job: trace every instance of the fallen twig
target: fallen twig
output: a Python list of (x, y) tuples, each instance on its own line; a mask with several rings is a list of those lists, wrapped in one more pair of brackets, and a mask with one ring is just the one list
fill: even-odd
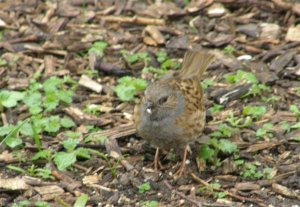
[(163, 25), (165, 24), (165, 20), (161, 19), (148, 18), (135, 16), (134, 17), (118, 16), (98, 16), (100, 19), (111, 22), (126, 23), (144, 24), (145, 25)]
[[(263, 202), (262, 200), (257, 200), (241, 196), (237, 195), (227, 191), (227, 190), (220, 188), (211, 187), (214, 189), (212, 190), (223, 192), (227, 194), (229, 196), (242, 202), (246, 202), (245, 201), (253, 203), (259, 205), (257, 206), (266, 207), (266, 206)], [(209, 186), (210, 184), (200, 178), (193, 173), (190, 173), (190, 174), (194, 180), (205, 186)]]

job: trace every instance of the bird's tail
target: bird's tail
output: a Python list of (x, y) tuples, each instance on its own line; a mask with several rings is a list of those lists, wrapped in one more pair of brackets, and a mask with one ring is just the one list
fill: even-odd
[(185, 79), (198, 78), (196, 79), (200, 80), (203, 74), (207, 68), (214, 58), (214, 56), (205, 52), (195, 51), (187, 51), (185, 54), (183, 61), (182, 67), (178, 74), (178, 78)]

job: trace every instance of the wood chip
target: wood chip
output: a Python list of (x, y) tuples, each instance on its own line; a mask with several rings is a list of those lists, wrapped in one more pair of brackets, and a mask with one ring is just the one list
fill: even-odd
[(64, 190), (60, 187), (56, 185), (50, 185), (50, 186), (34, 187), (34, 190), (38, 192), (41, 195), (51, 194), (60, 195), (64, 193)]
[(164, 37), (159, 30), (157, 26), (148, 25), (148, 26), (143, 30), (151, 36), (153, 40), (155, 40), (158, 45), (164, 44), (165, 43), (165, 39)]
[(95, 92), (99, 93), (103, 90), (103, 86), (90, 78), (88, 76), (84, 75), (82, 75), (79, 81), (79, 85), (83, 86)]
[(215, 3), (209, 7), (207, 12), (208, 16), (213, 17), (218, 17), (223, 16), (226, 12), (226, 10), (224, 6), (222, 6), (224, 5), (219, 3)]
[(282, 143), (280, 142), (273, 143), (265, 142), (263, 143), (254, 144), (250, 146), (249, 146), (247, 150), (245, 151), (250, 152), (255, 152), (266, 149), (271, 148), (280, 144)]
[(259, 26), (261, 30), (260, 38), (265, 39), (278, 39), (280, 34), (280, 26), (276, 24), (268, 23), (261, 23)]
[(285, 40), (288, 41), (292, 41), (299, 42), (300, 40), (300, 25), (298, 25), (294, 27), (293, 26), (289, 28), (287, 33), (285, 37)]
[(4, 178), (6, 179), (0, 178), (0, 190), (9, 190), (13, 191), (18, 190), (25, 190), (29, 189), (29, 187), (26, 183), (23, 178), (17, 177), (15, 178)]
[(260, 185), (256, 184), (252, 182), (245, 182), (241, 183), (236, 183), (235, 186), (236, 189), (243, 191), (259, 190), (261, 188)]
[(275, 183), (273, 183), (272, 186), (273, 191), (281, 195), (285, 196), (289, 198), (296, 199), (300, 200), (300, 195), (293, 190), (290, 189), (282, 185)]

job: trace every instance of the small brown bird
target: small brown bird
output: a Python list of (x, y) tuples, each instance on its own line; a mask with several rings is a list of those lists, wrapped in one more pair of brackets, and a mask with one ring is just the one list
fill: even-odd
[(164, 76), (159, 80), (154, 82), (148, 86), (144, 93), (141, 103), (135, 107), (134, 116), (135, 125), (138, 135), (157, 147), (154, 162), (154, 169), (157, 170), (160, 164), (159, 157), (159, 149), (168, 150), (172, 148), (176, 151), (183, 151), (183, 159), (180, 168), (175, 174), (181, 176), (185, 171), (185, 167), (187, 152), (187, 148), (188, 144), (193, 142), (199, 138), (202, 133), (205, 123), (205, 117), (206, 113), (204, 105), (203, 89), (200, 84), (200, 79), (213, 58), (213, 56), (204, 52), (194, 51), (187, 51), (184, 57), (182, 67), (180, 71), (170, 73)]

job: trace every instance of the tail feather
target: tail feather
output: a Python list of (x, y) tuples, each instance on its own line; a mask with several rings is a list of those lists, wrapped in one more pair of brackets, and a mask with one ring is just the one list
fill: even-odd
[(181, 79), (186, 79), (195, 78), (199, 80), (200, 80), (203, 74), (207, 68), (214, 58), (214, 56), (210, 54), (198, 51), (187, 51), (185, 54), (183, 62), (182, 67), (178, 75)]

